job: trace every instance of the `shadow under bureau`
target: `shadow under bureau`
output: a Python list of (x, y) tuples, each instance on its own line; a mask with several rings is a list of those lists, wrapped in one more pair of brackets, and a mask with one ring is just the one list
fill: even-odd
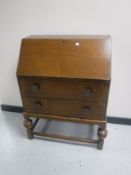
[[(23, 114), (25, 119), (24, 121), (24, 125), (27, 129), (28, 136), (31, 140), (34, 134), (50, 138), (72, 140), (85, 143), (96, 143), (98, 149), (102, 149), (104, 140), (107, 135), (106, 124), (106, 113), (108, 98), (111, 77), (110, 73), (111, 69), (111, 40), (110, 36), (96, 36), (98, 35), (90, 36), (86, 35), (70, 36), (63, 36), (59, 35), (57, 36), (51, 35), (53, 36), (31, 36), (23, 39), (21, 45), (20, 53), (17, 71), (17, 76), (23, 104), (24, 110)], [(99, 139), (95, 140), (90, 139), (86, 140), (79, 138), (70, 138), (65, 136), (51, 135), (33, 131), (39, 119), (40, 118), (72, 122), (78, 122), (93, 125), (100, 125), (97, 134)], [(34, 117), (36, 118), (35, 122), (32, 121), (30, 117)]]

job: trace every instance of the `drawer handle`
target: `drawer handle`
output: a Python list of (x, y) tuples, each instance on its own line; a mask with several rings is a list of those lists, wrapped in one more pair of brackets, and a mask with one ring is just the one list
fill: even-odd
[(31, 88), (33, 92), (38, 92), (40, 88), (39, 84), (32, 84)]
[(42, 107), (43, 105), (44, 104), (40, 101), (36, 101), (35, 104), (38, 106)]
[(83, 112), (82, 110), (83, 115), (89, 115), (91, 111), (90, 107), (88, 106), (84, 106), (83, 108)]
[(85, 88), (84, 92), (84, 96), (88, 97), (92, 95), (92, 90), (89, 88)]

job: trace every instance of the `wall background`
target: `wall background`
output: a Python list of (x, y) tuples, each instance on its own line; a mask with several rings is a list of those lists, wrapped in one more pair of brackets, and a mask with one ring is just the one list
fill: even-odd
[(22, 106), (18, 87), (15, 74), (17, 65), (20, 46), (21, 39), (29, 35), (36, 34), (110, 34), (112, 37), (112, 79), (109, 102), (108, 109), (108, 115), (122, 117), (131, 117), (131, 104), (130, 106), (131, 98), (131, 19), (130, 21), (131, 11), (130, 9), (131, 5), (131, 1), (129, 0), (86, 0), (18, 0), (14, 0), (10, 1), (6, 0), (0, 0), (0, 100), (2, 104), (17, 105)]

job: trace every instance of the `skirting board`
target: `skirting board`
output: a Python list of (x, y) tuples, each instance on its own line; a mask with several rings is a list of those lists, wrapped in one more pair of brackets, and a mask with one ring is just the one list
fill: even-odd
[[(129, 118), (123, 118), (119, 117), (107, 116), (107, 121), (108, 123), (117, 124), (127, 125), (131, 125), (131, 119)], [(3, 104), (1, 106), (1, 110), (4, 111), (12, 112), (21, 113), (23, 112), (23, 108), (18, 106), (15, 106)]]

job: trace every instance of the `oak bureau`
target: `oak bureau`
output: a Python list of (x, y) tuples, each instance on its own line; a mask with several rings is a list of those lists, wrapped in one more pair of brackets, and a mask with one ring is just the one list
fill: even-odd
[[(108, 98), (111, 76), (111, 38), (107, 35), (98, 36), (96, 35), (91, 36), (83, 35), (74, 36), (76, 35), (41, 36), (32, 36), (22, 39), (19, 59), (17, 71), (17, 77), (21, 95), (24, 109), (23, 115), (25, 116), (24, 125), (27, 129), (28, 138), (32, 139), (34, 134), (50, 138), (62, 139), (66, 139), (86, 143), (96, 143), (98, 149), (102, 149), (104, 140), (107, 135), (106, 124), (106, 113)], [(97, 141), (92, 139), (84, 140), (81, 138), (70, 138), (65, 136), (51, 135), (38, 132), (34, 132), (34, 128), (40, 118), (72, 122), (78, 122), (93, 125), (98, 125), (99, 128), (97, 133), (98, 137)], [(36, 119), (34, 123), (30, 117), (35, 117)]]

